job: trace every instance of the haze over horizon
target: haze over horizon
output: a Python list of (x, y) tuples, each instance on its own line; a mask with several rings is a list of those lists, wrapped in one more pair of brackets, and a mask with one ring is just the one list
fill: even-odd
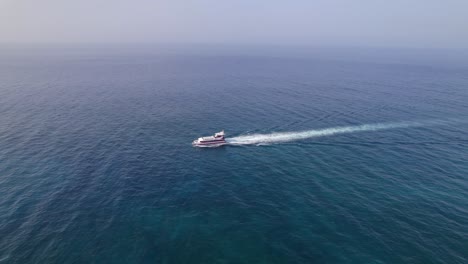
[(277, 1), (250, 1), (222, 2), (210, 0), (190, 1), (151, 1), (105, 0), (68, 2), (56, 0), (33, 1), (29, 0), (1, 0), (0, 5), (0, 43), (175, 43), (204, 43), (246, 45), (317, 45), (405, 47), (414, 48), (426, 47), (433, 48), (468, 48), (468, 17), (466, 13), (468, 2), (455, 0), (443, 1), (432, 0), (396, 1), (380, 1), (364, 0), (359, 1), (331, 0), (283, 2)]

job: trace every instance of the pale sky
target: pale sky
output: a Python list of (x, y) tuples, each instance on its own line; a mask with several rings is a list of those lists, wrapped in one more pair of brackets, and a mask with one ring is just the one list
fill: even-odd
[(333, 45), (450, 48), (468, 48), (468, 0), (283, 0), (121, 0), (0, 0), (0, 43), (201, 43), (218, 44)]

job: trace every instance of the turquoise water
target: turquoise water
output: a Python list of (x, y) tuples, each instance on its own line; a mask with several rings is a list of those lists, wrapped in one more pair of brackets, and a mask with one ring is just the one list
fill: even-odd
[[(87, 50), (78, 52), (57, 51), (44, 53), (6, 52), (0, 54), (0, 263), (468, 263), (468, 65), (431, 62), (427, 60), (356, 59), (311, 55), (307, 57), (232, 55), (164, 55), (148, 52), (107, 52), (102, 54)], [(202, 149), (190, 146), (193, 139), (216, 132), (225, 128), (230, 145), (218, 148)]]

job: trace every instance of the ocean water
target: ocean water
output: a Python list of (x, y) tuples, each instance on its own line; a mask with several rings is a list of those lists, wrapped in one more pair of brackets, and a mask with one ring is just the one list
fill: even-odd
[[(468, 63), (453, 63), (425, 57), (421, 60), (390, 56), (350, 56), (322, 55), (318, 52), (304, 56), (234, 54), (160, 54), (156, 52), (93, 52), (76, 48), (70, 50), (38, 51), (3, 49), (0, 56), (0, 263), (468, 263)], [(225, 128), (230, 145), (217, 148), (193, 148), (190, 141), (200, 136), (209, 135)]]

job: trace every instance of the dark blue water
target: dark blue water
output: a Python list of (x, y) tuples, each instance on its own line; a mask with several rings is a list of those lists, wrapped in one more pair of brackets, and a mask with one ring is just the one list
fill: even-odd
[[(35, 52), (6, 50), (0, 57), (0, 263), (468, 263), (468, 64), (433, 63), (429, 60), (394, 61), (390, 58), (362, 59), (312, 55), (305, 57), (234, 55), (164, 55), (148, 52), (69, 52), (63, 51)], [(415, 121), (418, 125), (320, 135), (284, 141), (206, 149), (193, 148), (190, 143), (194, 138), (224, 129), (230, 138), (275, 132), (316, 131), (330, 128)]]

